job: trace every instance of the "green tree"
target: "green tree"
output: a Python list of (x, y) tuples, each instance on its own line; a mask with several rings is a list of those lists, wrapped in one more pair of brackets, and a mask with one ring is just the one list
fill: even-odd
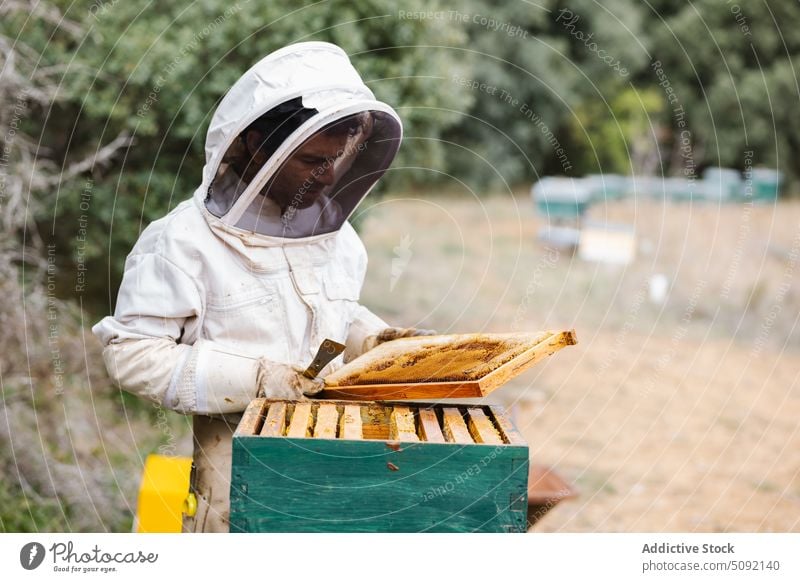
[[(612, 103), (619, 94), (629, 89), (635, 71), (647, 64), (644, 42), (642, 11), (638, 3), (628, 0), (616, 0), (600, 4), (587, 0), (565, 3), (554, 0), (534, 3), (516, 2), (512, 3), (484, 0), (470, 3), (472, 14), (489, 17), (498, 23), (521, 27), (522, 31), (508, 34), (509, 28), (485, 26), (471, 18), (464, 28), (470, 36), (469, 50), (474, 52), (475, 79), (497, 89), (493, 92), (475, 90), (475, 104), (465, 113), (463, 122), (446, 134), (465, 148), (452, 149), (451, 170), (461, 176), (469, 176), (479, 184), (529, 182), (545, 174), (579, 174), (589, 171), (613, 171), (605, 165), (610, 154), (617, 172), (626, 154), (624, 130), (619, 125)], [(602, 140), (590, 130), (600, 125), (605, 128)]]
[[(693, 148), (694, 161), (697, 166), (720, 165), (743, 169), (745, 151), (753, 150), (753, 163), (776, 167), (795, 179), (800, 175), (800, 159), (797, 154), (800, 143), (800, 118), (795, 114), (800, 91), (797, 80), (800, 61), (800, 13), (792, 3), (770, 0), (757, 5), (709, 0), (700, 0), (689, 4), (663, 3), (661, 17), (652, 33), (652, 57), (659, 60), (681, 106), (685, 109)], [(681, 143), (676, 134), (673, 140), (673, 153)], [(674, 134), (679, 131), (673, 122)]]
[(659, 139), (663, 132), (664, 124), (663, 118), (664, 102), (659, 89), (651, 87), (640, 90), (630, 87), (613, 96), (608, 103), (588, 99), (576, 107), (572, 123), (569, 142), (578, 153), (576, 163), (585, 173), (596, 172), (643, 175), (651, 175), (661, 171), (662, 154)]

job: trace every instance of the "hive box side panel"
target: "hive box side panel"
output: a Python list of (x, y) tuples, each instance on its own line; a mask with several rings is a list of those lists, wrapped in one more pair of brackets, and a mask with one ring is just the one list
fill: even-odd
[(234, 439), (231, 493), (231, 532), (524, 532), (526, 528), (528, 446), (460, 445), (449, 443), (393, 443), (389, 447), (385, 441), (347, 441), (281, 438), (238, 437)]

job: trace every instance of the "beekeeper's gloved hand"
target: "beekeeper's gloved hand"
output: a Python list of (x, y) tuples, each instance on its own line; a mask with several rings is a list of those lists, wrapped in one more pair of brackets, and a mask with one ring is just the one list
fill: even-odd
[(275, 362), (262, 357), (259, 361), (259, 369), (257, 378), (258, 386), (258, 397), (281, 399), (303, 400), (307, 396), (312, 396), (324, 389), (324, 381), (320, 378), (311, 379), (303, 376), (304, 368), (297, 366)]
[(437, 332), (433, 330), (413, 328), (405, 328), (391, 327), (383, 330), (377, 334), (368, 336), (364, 341), (363, 352), (367, 352), (382, 343), (401, 338), (423, 336), (437, 335)]

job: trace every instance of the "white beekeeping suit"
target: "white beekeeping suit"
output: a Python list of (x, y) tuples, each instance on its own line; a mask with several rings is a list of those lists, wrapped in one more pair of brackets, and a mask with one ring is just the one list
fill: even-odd
[[(215, 111), (208, 130), (202, 183), (191, 198), (146, 228), (127, 259), (114, 316), (105, 318), (92, 329), (105, 346), (103, 356), (112, 379), (122, 388), (177, 411), (194, 415), (197, 515), (184, 523), (190, 531), (228, 531), (231, 435), (243, 409), (257, 396), (299, 398), (314, 392), (317, 385), (296, 373), (310, 363), (324, 338), (346, 343), (345, 359), (353, 358), (386, 338), (425, 333), (421, 330), (392, 328), (357, 302), (367, 267), (367, 251), (347, 219), (392, 162), (402, 139), (402, 125), (393, 108), (376, 100), (341, 49), (328, 43), (308, 42), (288, 46), (265, 57), (238, 79)], [(321, 377), (342, 365), (340, 357), (321, 370)]]

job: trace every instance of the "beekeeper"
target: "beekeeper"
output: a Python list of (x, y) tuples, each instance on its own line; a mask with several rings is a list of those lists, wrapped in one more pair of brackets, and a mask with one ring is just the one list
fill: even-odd
[[(366, 249), (347, 219), (391, 164), (402, 139), (401, 121), (393, 108), (377, 100), (338, 46), (320, 42), (305, 42), (285, 47), (263, 58), (235, 83), (214, 112), (206, 138), (203, 179), (192, 198), (146, 228), (127, 258), (114, 316), (104, 318), (92, 330), (104, 345), (103, 357), (111, 378), (122, 388), (178, 412), (194, 415), (194, 486), (199, 504), (195, 517), (183, 520), (186, 531), (228, 531), (232, 433), (249, 401), (258, 396), (299, 399), (320, 392), (323, 383), (301, 375), (326, 337), (345, 344), (344, 362), (389, 339), (431, 333), (413, 328), (393, 328), (358, 302), (367, 266)], [(321, 378), (343, 364), (337, 358), (320, 371)]]

